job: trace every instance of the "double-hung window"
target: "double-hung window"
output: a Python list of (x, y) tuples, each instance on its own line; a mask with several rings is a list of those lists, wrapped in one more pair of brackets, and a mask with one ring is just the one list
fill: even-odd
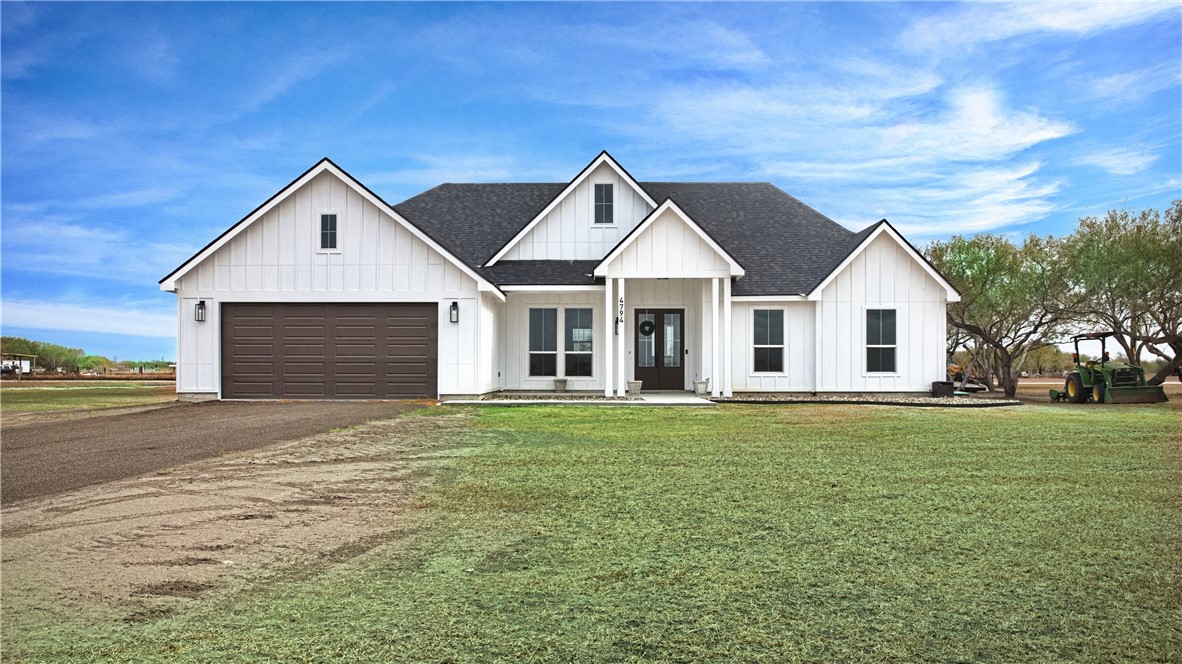
[(592, 342), (593, 338), (592, 309), (588, 308), (567, 308), (564, 313), (565, 321), (565, 376), (570, 377), (588, 377), (592, 375)]
[(326, 213), (320, 215), (320, 250), (335, 250), (337, 247), (337, 214)]
[(563, 370), (562, 377), (590, 377), (593, 373), (593, 331), (592, 308), (562, 308), (564, 343), (559, 347), (558, 341), (558, 323), (560, 310), (556, 308), (530, 308), (529, 313), (529, 377), (558, 377), (560, 366)]
[(754, 352), (753, 371), (758, 372), (780, 373), (784, 371), (784, 311), (780, 309), (755, 309), (754, 313), (753, 338)]
[(896, 369), (896, 309), (866, 309), (866, 372), (871, 373), (894, 373)]
[(613, 184), (594, 184), (594, 220), (596, 224), (613, 224)]
[(548, 377), (557, 375), (557, 308), (530, 308), (529, 313), (529, 375)]

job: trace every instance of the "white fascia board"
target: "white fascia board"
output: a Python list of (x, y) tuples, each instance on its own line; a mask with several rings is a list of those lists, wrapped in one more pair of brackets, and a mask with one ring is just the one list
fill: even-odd
[(253, 223), (285, 200), (296, 191), (326, 170), (330, 162), (324, 159), (267, 201), (248, 216), (238, 222), (222, 235), (184, 263), (160, 283), (161, 291), (176, 292), (176, 282), (208, 257), (230, 242)]
[(394, 209), (329, 160), (325, 159), (238, 223), (223, 235), (185, 263), (160, 284), (163, 291), (175, 292), (178, 280), (211, 255), (230, 242), (252, 224), (320, 174), (328, 171), (380, 210), (387, 214), (399, 224), (470, 277), (476, 280), (478, 291), (491, 293), (501, 302), (505, 301), (504, 293), (473, 270), (404, 218)]
[(585, 292), (604, 291), (604, 285), (518, 285), (516, 286), (501, 286), (500, 289), (507, 293), (514, 292), (521, 292), (525, 293), (534, 292)]
[(605, 163), (615, 171), (619, 177), (629, 184), (650, 206), (656, 208), (657, 204), (632, 176), (617, 163), (607, 152), (603, 151), (569, 183), (565, 189), (557, 196), (487, 262), (484, 267), (492, 266), (519, 242), (585, 180), (588, 176), (600, 166)]
[[(719, 245), (671, 199), (667, 199), (651, 213), (602, 260), (593, 271), (594, 276), (599, 277), (607, 276), (607, 266), (648, 229), (663, 212), (671, 210), (719, 255), (727, 262), (730, 268), (730, 277), (740, 277), (745, 275), (745, 269), (736, 261)], [(671, 274), (670, 277), (681, 276)]]
[(768, 296), (732, 296), (732, 300), (736, 302), (805, 302), (809, 300), (806, 295), (770, 295)]
[(875, 230), (809, 293), (807, 299), (811, 301), (818, 301), (822, 299), (823, 290), (859, 255), (876, 239), (881, 235), (885, 233), (917, 263), (923, 268), (925, 272), (944, 288), (946, 292), (946, 302), (960, 302), (960, 296), (956, 289), (940, 274), (888, 223), (883, 220)]

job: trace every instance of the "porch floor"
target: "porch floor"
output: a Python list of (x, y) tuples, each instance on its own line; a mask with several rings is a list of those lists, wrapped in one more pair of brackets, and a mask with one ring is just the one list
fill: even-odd
[(688, 391), (655, 391), (640, 393), (639, 398), (615, 399), (604, 398), (601, 392), (585, 392), (585, 398), (580, 398), (581, 394), (577, 392), (558, 393), (550, 392), (524, 393), (496, 393), (495, 398), (488, 398), (477, 400), (442, 400), (441, 405), (513, 406), (534, 405), (558, 406), (573, 405), (583, 406), (590, 405), (610, 407), (715, 407), (715, 403), (707, 399), (701, 398)]

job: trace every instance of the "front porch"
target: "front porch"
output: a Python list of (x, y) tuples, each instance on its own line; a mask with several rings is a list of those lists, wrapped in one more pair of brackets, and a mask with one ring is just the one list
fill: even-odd
[(609, 397), (597, 392), (584, 391), (572, 393), (538, 392), (506, 392), (502, 391), (485, 395), (478, 399), (455, 399), (442, 401), (441, 405), (519, 406), (534, 405), (551, 405), (635, 407), (712, 407), (716, 405), (713, 401), (682, 391), (658, 391), (620, 397)]

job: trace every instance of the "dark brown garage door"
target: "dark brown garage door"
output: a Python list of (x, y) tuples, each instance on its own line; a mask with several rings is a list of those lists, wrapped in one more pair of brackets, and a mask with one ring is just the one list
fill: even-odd
[(296, 399), (372, 399), (433, 398), (437, 396), (437, 304), (255, 304), (227, 303), (222, 305), (222, 398), (243, 399), (291, 398)]

